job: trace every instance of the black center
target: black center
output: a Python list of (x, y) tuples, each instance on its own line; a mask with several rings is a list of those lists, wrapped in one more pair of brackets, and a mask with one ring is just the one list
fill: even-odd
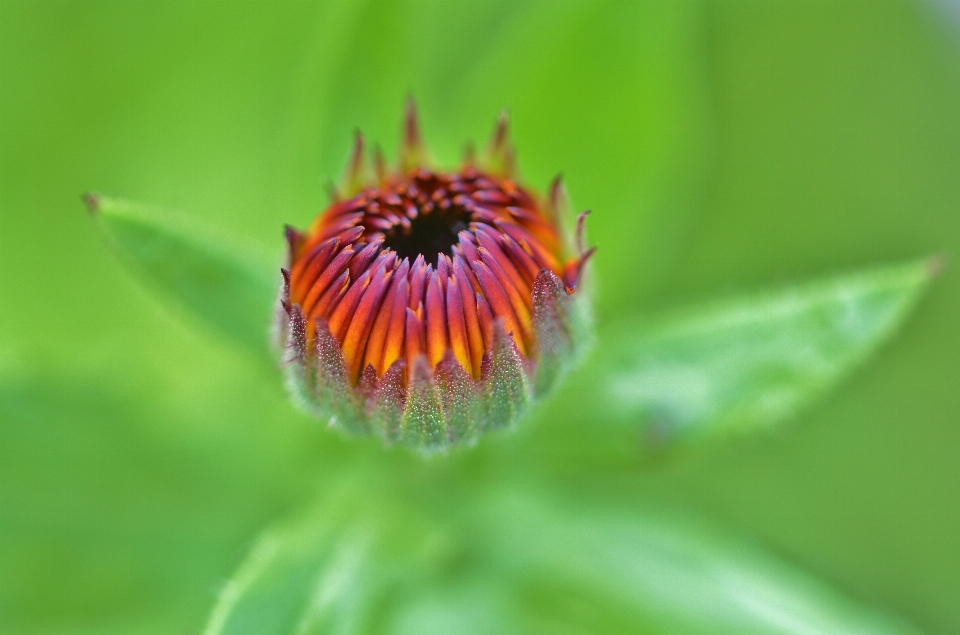
[(397, 225), (385, 233), (384, 247), (393, 249), (401, 259), (408, 258), (412, 261), (421, 254), (426, 262), (435, 266), (441, 253), (452, 255), (452, 248), (458, 241), (459, 232), (465, 230), (471, 220), (471, 214), (458, 206), (452, 206), (446, 209), (435, 208), (427, 213), (421, 213), (411, 220), (409, 228)]

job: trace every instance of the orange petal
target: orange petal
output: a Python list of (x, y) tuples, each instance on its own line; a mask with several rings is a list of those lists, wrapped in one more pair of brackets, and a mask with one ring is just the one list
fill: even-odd
[(393, 272), (388, 270), (385, 263), (380, 265), (372, 276), (372, 280), (360, 301), (354, 314), (349, 320), (349, 325), (344, 336), (342, 346), (344, 356), (350, 373), (351, 381), (355, 379), (361, 369), (361, 363), (363, 359), (364, 348), (367, 343), (367, 335), (373, 324), (374, 319), (388, 287)]
[(419, 254), (412, 267), (409, 275), (410, 281), (410, 292), (408, 305), (411, 309), (415, 308), (424, 301), (424, 295), (426, 279), (426, 274), (429, 267), (424, 261), (423, 256)]
[(339, 239), (335, 238), (320, 243), (315, 246), (305, 255), (294, 263), (291, 269), (292, 289), (292, 297), (297, 301), (301, 301), (306, 295), (317, 278), (333, 257), (340, 245)]
[(475, 295), (478, 318), (485, 347), (485, 351), (489, 351), (493, 345), (494, 329), (494, 317), (488, 303), (480, 293), (476, 293)]
[(507, 235), (502, 235), (501, 240), (505, 251), (518, 270), (523, 276), (528, 286), (532, 289), (537, 276), (542, 268), (538, 266), (531, 256), (515, 241)]
[(351, 260), (348, 266), (350, 270), (351, 278), (358, 279), (367, 269), (377, 256), (381, 254), (380, 248), (384, 238), (378, 238), (373, 240), (365, 246), (359, 249)]
[(328, 287), (345, 269), (354, 252), (353, 246), (347, 245), (338, 253), (324, 270), (315, 283), (311, 287), (302, 304), (305, 314), (312, 316), (322, 315), (324, 311), (315, 311), (315, 305), (327, 291)]
[(406, 313), (408, 309), (408, 301), (410, 290), (409, 280), (404, 279), (399, 287), (395, 296), (384, 346), (383, 356), (379, 368), (385, 373), (403, 354), (405, 350), (405, 339)]
[[(364, 366), (372, 364), (378, 375), (382, 375), (385, 371), (383, 364), (383, 355), (389, 326), (394, 309), (394, 304), (402, 286), (408, 284), (406, 278), (409, 267), (409, 260), (404, 260), (394, 272), (392, 277), (390, 286), (382, 300), (373, 323), (364, 353)], [(402, 307), (406, 307), (406, 299), (404, 299)]]
[(462, 302), (470, 351), (470, 359), (475, 376), (479, 376), (480, 365), (484, 351), (484, 343), (476, 303), (474, 299), (475, 292), (471, 286), (464, 271), (464, 263), (459, 257), (454, 263), (454, 274)]
[(483, 289), (485, 298), (489, 303), (494, 316), (504, 320), (505, 327), (512, 335), (522, 354), (526, 354), (526, 348), (520, 323), (517, 318), (512, 305), (496, 276), (484, 262), (477, 261), (472, 264)]
[(425, 311), (426, 333), (426, 347), (430, 364), (433, 368), (442, 358), (447, 348), (447, 341), (446, 314), (443, 293), (438, 275), (431, 271), (428, 275), (429, 279), (427, 289)]
[[(513, 332), (515, 339), (522, 338), (527, 345), (531, 342), (530, 326), (531, 320), (531, 310), (527, 305), (520, 290), (513, 283), (503, 269), (497, 259), (493, 257), (485, 248), (481, 247), (479, 251), (483, 260), (496, 278), (504, 292), (517, 319), (517, 324), (521, 329)], [(529, 302), (529, 291), (525, 290)]]
[(438, 279), (445, 282), (449, 277), (452, 263), (449, 257), (445, 254), (439, 254), (436, 268)]
[[(408, 371), (414, 368), (414, 364), (418, 356), (424, 353), (424, 336), (422, 319), (413, 309), (407, 308), (406, 314), (405, 352)], [(417, 309), (423, 310), (422, 306)]]
[[(487, 250), (499, 268), (506, 274), (506, 279), (500, 279), (506, 290), (508, 285), (517, 291), (517, 296), (521, 301), (528, 312), (532, 310), (532, 302), (530, 297), (531, 285), (527, 284), (524, 278), (510, 259), (500, 246), (490, 231), (480, 227), (478, 231), (478, 238), (483, 249)], [(511, 294), (511, 300), (515, 299)]]
[(353, 284), (336, 305), (328, 321), (330, 332), (338, 342), (342, 342), (347, 325), (354, 314), (365, 291), (370, 284), (372, 277), (371, 272), (368, 270)]
[(456, 279), (451, 277), (447, 280), (446, 291), (446, 315), (449, 334), (450, 346), (456, 358), (468, 374), (472, 374), (471, 358), (466, 327), (464, 319), (464, 308)]
[(541, 268), (546, 268), (558, 274), (560, 270), (560, 265), (556, 256), (539, 242), (540, 241), (528, 231), (522, 227), (515, 223), (507, 221), (501, 221), (496, 223), (496, 227), (511, 237), (530, 254)]
[[(347, 291), (349, 287), (349, 272), (345, 270), (329, 288), (315, 305), (309, 317), (308, 324), (308, 329), (311, 329), (317, 318), (326, 317), (329, 313), (337, 304), (341, 298)], [(309, 337), (313, 335), (312, 329)]]
[(465, 231), (461, 231), (458, 235), (459, 240), (458, 244), (463, 252), (463, 256), (467, 263), (470, 263), (480, 259), (477, 250), (477, 245), (475, 242), (475, 237), (473, 233)]

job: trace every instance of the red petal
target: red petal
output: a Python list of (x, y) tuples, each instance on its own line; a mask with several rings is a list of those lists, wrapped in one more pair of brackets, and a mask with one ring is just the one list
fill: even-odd
[(372, 281), (361, 299), (356, 311), (349, 320), (349, 325), (344, 336), (342, 347), (352, 381), (360, 370), (368, 335), (387, 289), (393, 272), (387, 271), (385, 265), (381, 264), (372, 277)]
[(426, 338), (426, 344), (428, 359), (433, 368), (442, 358), (447, 346), (446, 314), (443, 293), (438, 275), (431, 270), (428, 275), (428, 280), (425, 310)]
[(408, 305), (411, 309), (415, 308), (424, 301), (425, 282), (426, 274), (429, 267), (425, 262), (422, 255), (419, 254), (412, 267), (409, 275), (410, 279), (410, 292)]
[(480, 259), (477, 250), (477, 246), (475, 242), (475, 238), (472, 233), (465, 231), (461, 231), (458, 235), (459, 243), (458, 243), (463, 252), (466, 262), (470, 263)]
[(479, 376), (480, 364), (484, 350), (484, 343), (476, 303), (473, 298), (475, 293), (464, 270), (465, 264), (459, 256), (454, 263), (454, 274), (460, 296), (462, 301), (470, 351), (471, 366), (475, 376)]
[(324, 317), (328, 316), (349, 288), (349, 271), (343, 271), (339, 278), (334, 282), (315, 305), (309, 316), (311, 318), (308, 324), (308, 328), (311, 328), (316, 318)]
[(504, 319), (507, 331), (511, 333), (515, 339), (522, 341), (520, 325), (510, 302), (497, 278), (487, 265), (482, 262), (474, 262), (474, 268), (484, 292), (484, 297), (489, 303), (494, 317)]
[(475, 294), (478, 317), (482, 335), (484, 342), (484, 351), (489, 351), (493, 344), (494, 330), (494, 316), (489, 305), (483, 296), (479, 293)]
[(438, 257), (437, 268), (436, 268), (439, 281), (446, 281), (449, 277), (452, 263), (449, 257), (445, 254), (440, 254)]
[(456, 279), (450, 278), (447, 285), (446, 294), (446, 316), (449, 332), (450, 346), (455, 357), (468, 373), (473, 374), (466, 326), (464, 320), (464, 308)]
[(354, 253), (354, 246), (348, 245), (341, 250), (325, 268), (317, 280), (311, 286), (309, 292), (303, 302), (303, 307), (306, 314), (312, 316), (324, 315), (324, 311), (315, 311), (315, 305), (323, 295), (325, 295), (328, 287), (344, 270)]
[(541, 269), (529, 254), (514, 240), (509, 235), (503, 234), (501, 237), (504, 249), (517, 269), (522, 274), (527, 285), (532, 289), (534, 283), (538, 274)]
[(377, 238), (360, 249), (350, 261), (349, 266), (351, 278), (356, 279), (362, 274), (380, 253), (380, 248), (383, 242), (383, 238)]
[[(507, 290), (515, 289), (518, 297), (528, 312), (532, 309), (530, 294), (531, 287), (524, 279), (511, 260), (502, 249), (490, 231), (481, 227), (478, 231), (478, 238), (482, 246), (493, 258), (496, 264), (506, 275), (506, 280), (501, 276), (501, 282)], [(499, 273), (492, 265), (495, 273)], [(515, 298), (511, 294), (512, 302)], [(519, 316), (521, 310), (517, 309)]]
[[(526, 305), (518, 289), (512, 284), (507, 275), (500, 266), (498, 261), (484, 248), (479, 249), (483, 262), (480, 264), (486, 264), (506, 296), (512, 310), (510, 314), (515, 316), (516, 321), (515, 325), (510, 324), (509, 318), (505, 310), (498, 308), (498, 302), (492, 299), (489, 292), (487, 295), (496, 316), (505, 318), (508, 329), (520, 345), (522, 339), (524, 349), (530, 343), (531, 339), (529, 327), (531, 318), (531, 310)], [(485, 289), (490, 285), (481, 279)]]
[(384, 344), (383, 358), (379, 363), (379, 369), (389, 369), (405, 352), (405, 333), (410, 285), (408, 280), (403, 280), (395, 296), (389, 324)]
[(424, 337), (422, 319), (413, 309), (407, 308), (406, 313), (405, 349), (407, 368), (412, 370), (418, 356), (424, 354)]
[(537, 238), (524, 228), (514, 223), (505, 221), (501, 221), (496, 224), (497, 228), (504, 232), (512, 238), (531, 255), (540, 267), (556, 272), (560, 270), (560, 266), (556, 256), (541, 244)]
[[(409, 260), (404, 260), (393, 274), (390, 285), (381, 302), (368, 338), (364, 354), (364, 365), (373, 365), (378, 375), (382, 375), (386, 368), (383, 364), (383, 356), (388, 330), (394, 310), (399, 310), (394, 308), (396, 297), (404, 286), (408, 284), (406, 277), (409, 267)], [(404, 297), (400, 312), (406, 305), (406, 298)]]
[(293, 281), (293, 297), (301, 301), (315, 282), (317, 278), (333, 257), (340, 244), (339, 239), (334, 238), (320, 243), (315, 246), (305, 255), (294, 263), (291, 269), (291, 277)]
[(349, 289), (333, 310), (328, 322), (331, 333), (338, 342), (342, 342), (348, 324), (355, 313), (364, 293), (370, 284), (373, 277), (369, 269), (355, 282), (351, 285)]

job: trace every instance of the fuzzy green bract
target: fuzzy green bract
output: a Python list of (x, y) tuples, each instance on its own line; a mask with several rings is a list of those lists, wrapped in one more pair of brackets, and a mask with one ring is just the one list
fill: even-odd
[(545, 271), (537, 279), (533, 292), (537, 299), (533, 323), (539, 358), (529, 374), (509, 335), (500, 321), (494, 325), (494, 346), (485, 359), (480, 381), (472, 380), (450, 353), (432, 370), (424, 357), (410, 371), (409, 389), (405, 389), (400, 378), (405, 368), (398, 362), (380, 378), (361, 377), (359, 390), (350, 389), (341, 348), (324, 324), (319, 325), (313, 346), (308, 343), (305, 318), (298, 304), (293, 306), (280, 335), (282, 364), (292, 396), (300, 407), (332, 426), (353, 435), (373, 435), (386, 445), (403, 444), (425, 454), (444, 451), (459, 445), (474, 443), (484, 431), (507, 429), (517, 424), (535, 401), (548, 395), (558, 384), (563, 374), (579, 361), (592, 341), (586, 294), (568, 295), (557, 276)]

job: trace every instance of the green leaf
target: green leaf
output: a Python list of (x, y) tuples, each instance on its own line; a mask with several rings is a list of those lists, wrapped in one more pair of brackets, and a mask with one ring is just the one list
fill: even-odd
[(524, 612), (554, 626), (545, 632), (608, 633), (635, 632), (680, 635), (712, 634), (763, 635), (811, 633), (822, 635), (887, 635), (917, 633), (908, 624), (859, 603), (747, 541), (721, 532), (697, 517), (644, 504), (641, 510), (612, 509), (596, 506), (573, 510), (543, 502), (543, 497), (525, 496), (500, 499), (494, 528), (500, 538), (498, 560), (507, 565), (504, 575), (524, 602)]
[(405, 603), (415, 603), (425, 596), (419, 588), (424, 581), (436, 578), (452, 556), (446, 535), (433, 526), (425, 525), (413, 511), (384, 500), (375, 501), (376, 496), (369, 491), (357, 490), (345, 494), (341, 492), (297, 519), (270, 529), (260, 538), (242, 566), (224, 588), (209, 620), (205, 635), (303, 635), (368, 633), (378, 632), (385, 620)]
[(373, 501), (369, 488), (365, 488), (265, 534), (224, 590), (204, 635), (425, 634), (567, 633), (736, 634), (792, 634), (796, 633), (902, 635), (916, 632), (900, 622), (860, 604), (748, 543), (717, 532), (698, 519), (657, 510), (627, 511), (594, 506), (571, 511), (545, 503), (543, 493), (502, 492), (464, 516), (439, 508), (431, 521), (399, 500), (387, 505)]
[(739, 298), (689, 311), (656, 328), (643, 330), (634, 324), (621, 325), (602, 340), (608, 353), (596, 365), (603, 370), (602, 398), (592, 403), (609, 404), (610, 414), (617, 418), (644, 422), (647, 442), (657, 444), (727, 431), (746, 431), (769, 426), (791, 415), (812, 398), (819, 395), (842, 378), (898, 328), (942, 264), (939, 258), (871, 269), (753, 297)]
[(231, 338), (257, 351), (266, 351), (269, 339), (272, 306), (276, 299), (280, 281), (277, 261), (273, 262), (256, 246), (245, 243), (178, 213), (91, 194), (85, 197), (92, 215), (124, 262), (167, 299), (172, 298), (209, 325)]

